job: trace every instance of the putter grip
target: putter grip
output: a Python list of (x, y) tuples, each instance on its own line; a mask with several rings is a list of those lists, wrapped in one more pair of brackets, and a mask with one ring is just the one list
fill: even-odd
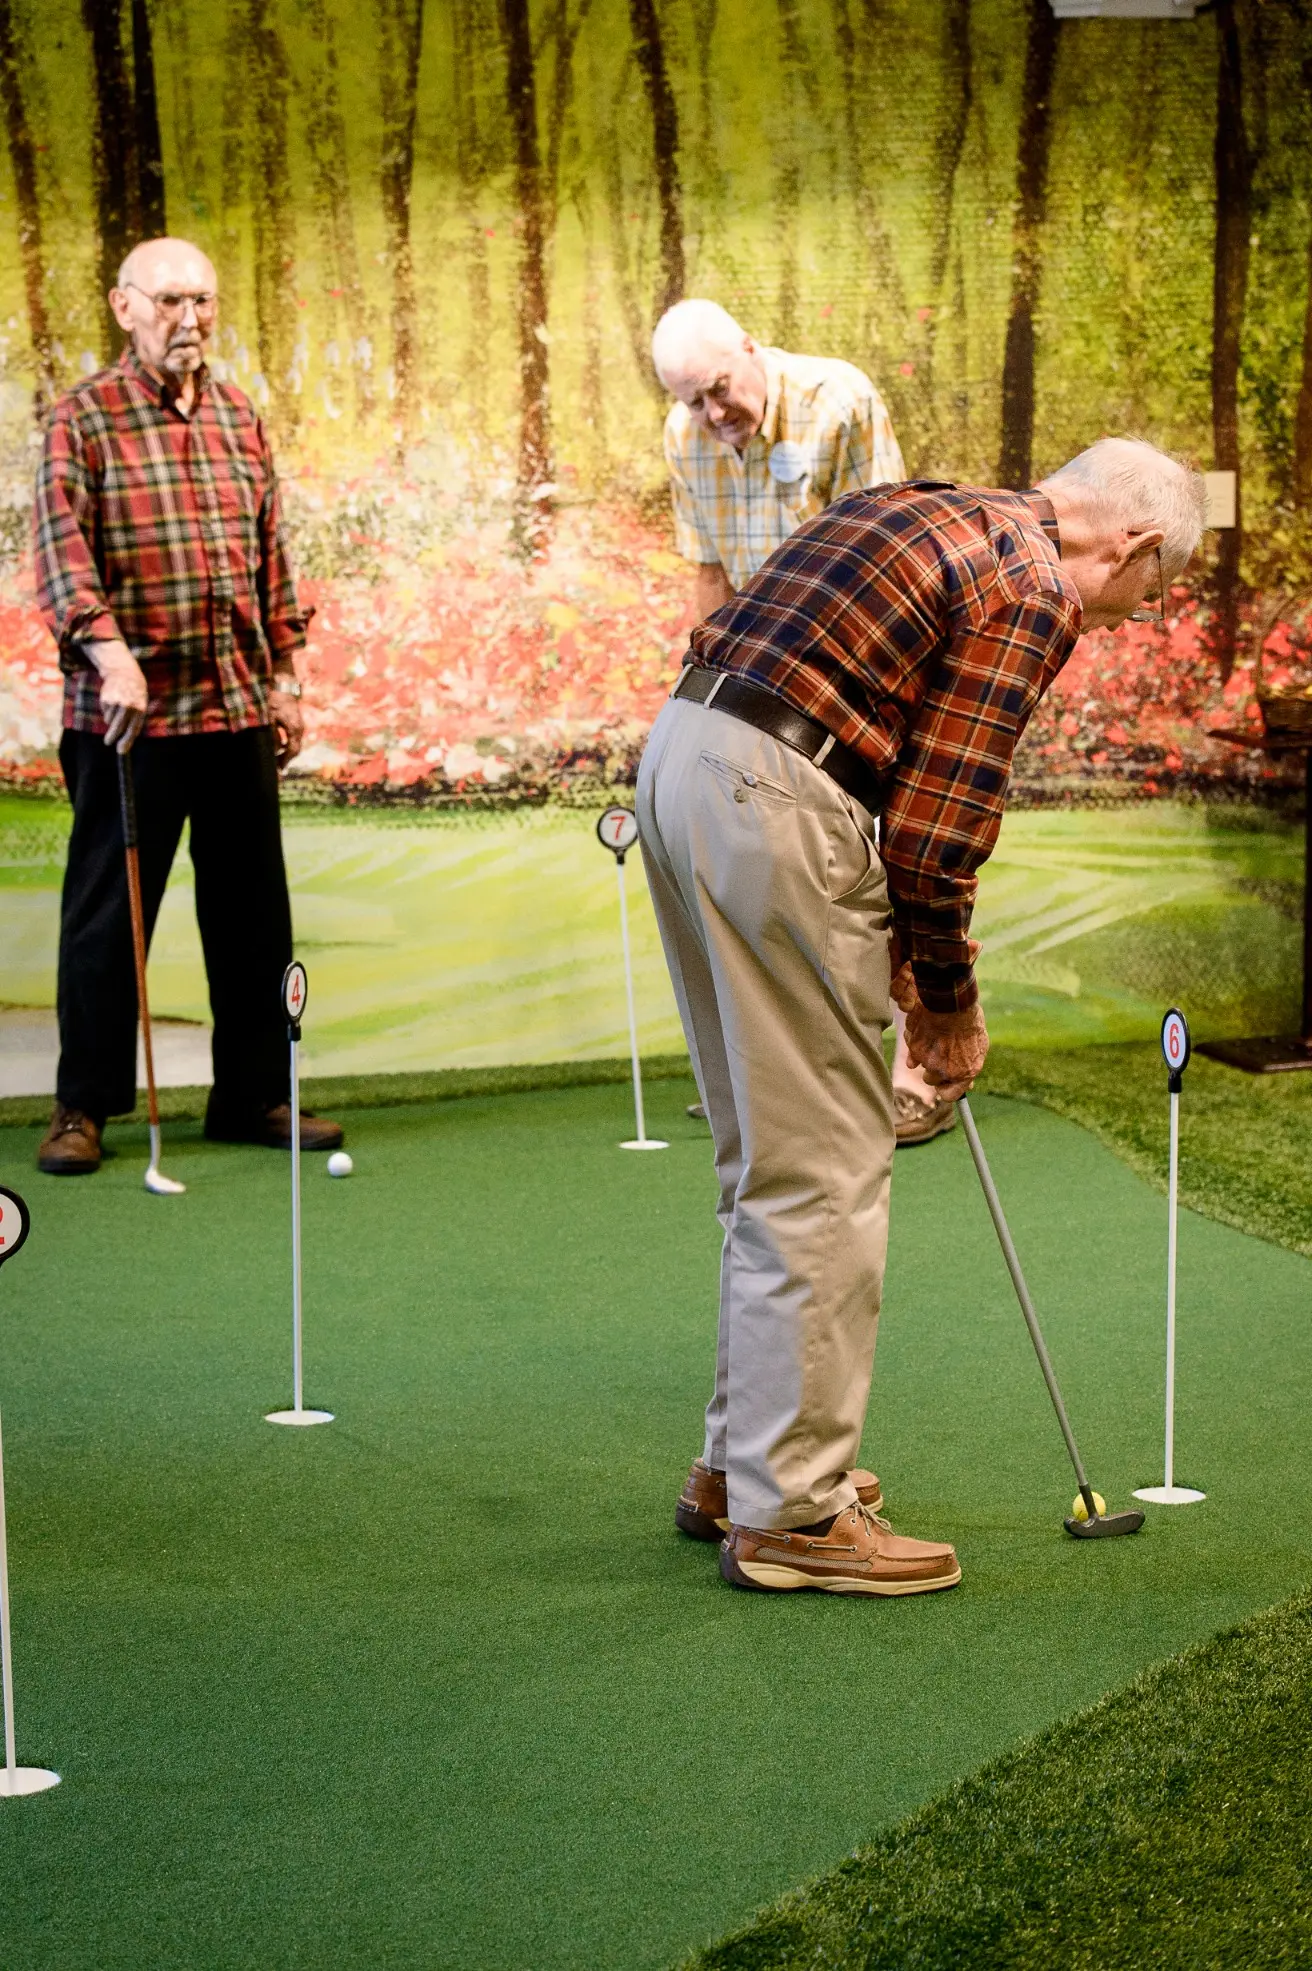
[(134, 776), (131, 761), (131, 754), (121, 752), (117, 754), (122, 830), (125, 849), (135, 849), (138, 845)]

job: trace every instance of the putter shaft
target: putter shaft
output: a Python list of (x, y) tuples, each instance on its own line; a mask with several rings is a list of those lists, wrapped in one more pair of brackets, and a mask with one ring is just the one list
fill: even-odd
[(967, 1139), (994, 1226), (1063, 1436), (1076, 1475), (1079, 1491), (1091, 1520), (1098, 1516), (1094, 1500), (1018, 1257), (975, 1123), (968, 1098), (964, 1096), (958, 1099), (958, 1107)]

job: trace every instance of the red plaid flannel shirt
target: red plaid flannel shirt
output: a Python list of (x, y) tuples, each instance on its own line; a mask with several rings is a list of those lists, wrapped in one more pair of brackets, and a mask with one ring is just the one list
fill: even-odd
[(34, 540), (39, 604), (56, 641), (65, 678), (64, 725), (72, 730), (103, 732), (98, 677), (80, 646), (121, 637), (143, 668), (151, 695), (145, 733), (153, 737), (240, 729), (270, 723), (266, 691), (274, 663), (286, 669), (305, 638), (310, 612), (298, 604), (283, 533), (272, 456), (261, 422), (244, 394), (201, 369), (190, 417), (129, 349), (117, 364), (86, 379), (56, 404), (47, 429), (35, 495)]
[(692, 657), (706, 667), (752, 678), (810, 716), (869, 761), (885, 782), (880, 841), (896, 926), (924, 1005), (941, 1013), (969, 1008), (978, 997), (967, 942), (979, 869), (997, 839), (1014, 748), (1039, 699), (1070, 654), (1083, 621), (1078, 593), (1061, 570), (1056, 515), (1043, 493), (1015, 494), (926, 481), (847, 495), (807, 522), (767, 559), (742, 592), (692, 632)]

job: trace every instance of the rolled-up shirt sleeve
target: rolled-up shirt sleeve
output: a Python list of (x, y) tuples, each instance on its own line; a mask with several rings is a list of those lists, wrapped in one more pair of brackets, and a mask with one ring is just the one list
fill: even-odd
[(93, 468), (82, 433), (74, 417), (56, 410), (47, 429), (37, 478), (33, 525), (37, 604), (58, 645), (61, 669), (70, 674), (86, 667), (87, 661), (81, 647), (85, 642), (118, 640), (122, 634), (105, 594), (94, 551), (95, 492)]
[(834, 480), (828, 495), (830, 501), (878, 484), (900, 481), (905, 478), (904, 462), (887, 410), (877, 392), (872, 388), (862, 396), (836, 433)]
[(313, 608), (299, 602), (291, 562), (274, 463), (262, 422), (258, 425), (259, 443), (265, 471), (265, 489), (259, 516), (261, 559), (259, 577), (259, 594), (263, 625), (273, 663), (287, 664), (306, 641)]
[(1037, 593), (1008, 602), (951, 643), (912, 722), (892, 773), (881, 826), (882, 856), (887, 873), (895, 923), (905, 955), (910, 959), (922, 1003), (943, 1014), (970, 1008), (979, 997), (967, 944), (979, 869), (996, 844), (1015, 747), (1040, 697), (1066, 660), (1081, 628), (1078, 603), (1060, 594)]

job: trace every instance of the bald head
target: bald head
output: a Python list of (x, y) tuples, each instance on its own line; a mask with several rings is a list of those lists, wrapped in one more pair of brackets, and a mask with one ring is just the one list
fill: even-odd
[(132, 248), (119, 268), (117, 285), (121, 289), (131, 284), (153, 293), (160, 290), (212, 292), (216, 285), (215, 271), (208, 257), (193, 242), (173, 237), (163, 237), (141, 242)]
[(125, 258), (109, 300), (118, 325), (130, 337), (138, 358), (157, 374), (183, 385), (200, 366), (215, 320), (217, 301), (215, 267), (199, 247), (183, 239), (164, 237), (138, 243)]
[(720, 305), (701, 298), (678, 302), (661, 317), (654, 332), (652, 346), (653, 364), (664, 387), (684, 404), (695, 423), (719, 441), (741, 450), (762, 426), (769, 384), (757, 343)]

